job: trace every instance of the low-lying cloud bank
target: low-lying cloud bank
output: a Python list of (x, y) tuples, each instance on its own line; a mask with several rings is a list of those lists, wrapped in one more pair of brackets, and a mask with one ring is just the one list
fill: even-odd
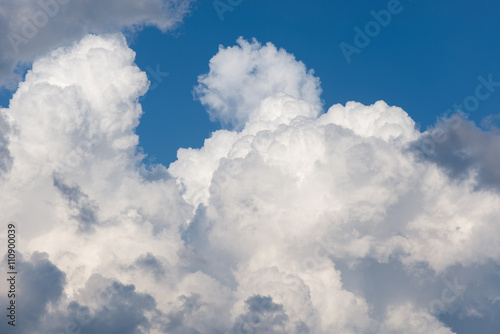
[[(210, 72), (200, 77), (196, 93), (213, 118), (231, 124), (235, 130), (216, 130), (200, 149), (179, 149), (178, 160), (167, 167), (143, 165), (135, 129), (143, 112), (137, 99), (148, 90), (147, 76), (134, 63), (134, 55), (122, 35), (89, 35), (78, 43), (54, 51), (36, 60), (6, 109), (1, 109), (0, 211), (18, 227), (18, 245), (25, 258), (19, 260), (20, 294), (18, 333), (75, 333), (258, 333), (454, 333), (453, 323), (475, 321), (485, 328), (494, 327), (499, 307), (500, 207), (496, 154), (499, 135), (494, 131), (486, 132), (456, 115), (437, 124), (436, 130), (420, 133), (407, 113), (380, 100), (369, 107), (355, 102), (334, 105), (322, 113), (320, 80), (292, 55), (269, 44), (239, 40), (237, 46), (222, 49), (210, 62)], [(3, 229), (0, 236), (3, 245), (7, 234)]]

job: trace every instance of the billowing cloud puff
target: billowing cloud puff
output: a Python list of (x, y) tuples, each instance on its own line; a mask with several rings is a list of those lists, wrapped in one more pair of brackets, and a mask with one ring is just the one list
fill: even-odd
[(218, 54), (210, 60), (210, 72), (199, 77), (199, 83), (195, 91), (202, 104), (206, 106), (212, 119), (216, 119), (239, 128), (246, 122), (250, 114), (261, 102), (265, 98), (283, 92), (295, 98), (304, 100), (310, 103), (318, 112), (321, 107), (319, 79), (314, 77), (312, 69), (308, 71), (303, 63), (296, 60), (294, 56), (281, 49), (277, 49), (271, 42), (263, 46), (254, 39), (251, 43), (239, 37), (237, 46), (224, 48), (220, 46)]
[(118, 0), (108, 0), (104, 1), (96, 0), (21, 0), (17, 1), (3, 1), (0, 10), (0, 29), (3, 33), (0, 37), (0, 86), (17, 84), (17, 78), (14, 74), (17, 65), (24, 62), (30, 62), (37, 56), (43, 54), (60, 45), (66, 44), (83, 37), (86, 33), (104, 33), (117, 32), (125, 28), (132, 30), (146, 25), (155, 26), (164, 31), (170, 29), (180, 22), (189, 9), (192, 0), (151, 0), (143, 2)]
[[(36, 61), (6, 109), (1, 109), (4, 162), (0, 207), (7, 221), (15, 222), (22, 251), (30, 260), (32, 271), (46, 272), (53, 283), (45, 294), (33, 296), (37, 309), (30, 324), (47, 332), (118, 333), (416, 333), (452, 334), (457, 321), (481, 321), (485, 333), (496, 325), (494, 317), (499, 308), (500, 246), (498, 220), (500, 205), (499, 188), (482, 186), (494, 176), (495, 161), (473, 143), (465, 142), (461, 133), (474, 133), (477, 144), (495, 146), (496, 134), (482, 131), (457, 115), (438, 124), (448, 136), (436, 141), (433, 152), (428, 149), (433, 129), (420, 133), (407, 113), (382, 101), (367, 106), (353, 101), (321, 112), (318, 79), (285, 51), (240, 39), (236, 47), (223, 49), (213, 58), (209, 75), (200, 77), (199, 94), (216, 118), (235, 124), (235, 130), (216, 130), (200, 149), (179, 149), (178, 159), (169, 166), (143, 164), (135, 131), (143, 110), (137, 100), (148, 88), (147, 76), (134, 64), (134, 53), (121, 35), (88, 36), (78, 43), (54, 51)], [(465, 147), (470, 153), (470, 167), (460, 169), (446, 151)], [(23, 289), (36, 289), (41, 281), (27, 280)], [(241, 73), (242, 83), (231, 77), (230, 73)]]

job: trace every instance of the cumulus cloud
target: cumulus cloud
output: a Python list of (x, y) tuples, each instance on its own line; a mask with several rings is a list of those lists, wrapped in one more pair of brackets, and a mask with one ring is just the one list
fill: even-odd
[(207, 108), (212, 119), (219, 120), (224, 124), (240, 127), (247, 121), (250, 113), (257, 108), (264, 98), (280, 93), (285, 93), (298, 99), (302, 99), (310, 103), (318, 112), (321, 107), (320, 93), (321, 94), (320, 82), (312, 70), (307, 70), (304, 64), (283, 49), (277, 49), (271, 42), (263, 46), (255, 40), (249, 42), (242, 38), (238, 38), (236, 46), (224, 48), (220, 45), (219, 52), (210, 61), (210, 69), (209, 73), (202, 75), (198, 78), (199, 84), (195, 89), (198, 98)]
[(19, 78), (16, 74), (19, 65), (31, 62), (35, 57), (45, 53), (58, 46), (70, 43), (74, 40), (82, 38), (86, 33), (104, 33), (117, 32), (124, 29), (134, 30), (146, 25), (155, 26), (164, 31), (168, 30), (176, 26), (181, 21), (188, 11), (192, 0), (156, 0), (139, 2), (135, 1), (111, 0), (102, 1), (98, 0), (22, 0), (18, 1), (3, 1), (0, 8), (0, 29), (3, 33), (0, 37), (0, 78), (0, 87), (4, 85), (12, 87), (16, 84)]
[[(9, 163), (1, 179), (0, 207), (7, 221), (17, 222), (19, 242), (27, 254), (47, 253), (51, 260), (34, 254), (30, 261), (53, 280), (46, 293), (37, 298), (38, 310), (29, 324), (50, 331), (93, 333), (421, 333), (451, 334), (453, 322), (472, 318), (491, 323), (500, 298), (495, 282), (499, 279), (500, 244), (498, 224), (500, 197), (496, 187), (482, 187), (496, 164), (478, 145), (496, 146), (496, 133), (483, 131), (464, 121), (465, 130), (444, 130), (449, 138), (427, 159), (419, 148), (430, 134), (418, 131), (406, 111), (379, 101), (370, 106), (354, 102), (335, 105), (321, 113), (319, 80), (291, 55), (268, 44), (239, 40), (236, 47), (222, 48), (212, 60), (210, 74), (200, 77), (199, 95), (214, 117), (234, 125), (235, 129), (215, 131), (200, 149), (180, 149), (177, 160), (168, 167), (144, 165), (135, 132), (142, 110), (138, 98), (148, 90), (147, 76), (134, 65), (134, 54), (122, 35), (88, 35), (79, 42), (56, 50), (36, 60), (7, 108), (0, 111), (5, 124), (3, 136)], [(441, 160), (457, 145), (475, 153), (466, 173)], [(477, 140), (466, 143), (461, 133), (473, 134)], [(242, 83), (229, 75), (234, 72), (242, 76)], [(32, 290), (45, 282), (29, 282)], [(473, 287), (483, 276), (481, 288)]]

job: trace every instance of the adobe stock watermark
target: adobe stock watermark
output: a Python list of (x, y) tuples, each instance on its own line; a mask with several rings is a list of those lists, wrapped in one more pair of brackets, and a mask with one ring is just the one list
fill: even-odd
[(213, 6), (218, 16), (221, 21), (224, 21), (224, 14), (227, 12), (233, 12), (236, 7), (240, 5), (243, 1), (244, 0), (214, 0), (213, 2)]
[(60, 12), (61, 6), (68, 4), (71, 0), (38, 0), (36, 2), (40, 9), (30, 16), (26, 16), (21, 19), (23, 23), (20, 29), (20, 34), (15, 32), (10, 31), (7, 37), (8, 38), (12, 48), (16, 54), (19, 53), (19, 46), (22, 44), (28, 44), (30, 40), (36, 37), (41, 29), (43, 29), (49, 22), (53, 18)]
[[(451, 118), (444, 122), (451, 123), (450, 127), (454, 130), (458, 129), (462, 123), (462, 118), (455, 113), (465, 111), (469, 112), (473, 112), (478, 110), (482, 101), (484, 101), (490, 98), (500, 85), (500, 81), (493, 81), (493, 74), (489, 73), (486, 78), (482, 75), (477, 76), (478, 83), (474, 89), (474, 93), (465, 97), (461, 103), (454, 103), (453, 106), (445, 111), (445, 116), (454, 113)], [(429, 155), (435, 153), (436, 144), (441, 144), (448, 140), (448, 137), (442, 128), (434, 128), (430, 133), (430, 137), (423, 139), (420, 143), (420, 148), (424, 153)]]
[(81, 165), (85, 159), (85, 156), (90, 152), (91, 148), (101, 142), (104, 137), (102, 133), (96, 133), (89, 138), (81, 141), (79, 143), (66, 157), (64, 161), (60, 162), (56, 162), (55, 168), (60, 171), (68, 171), (73, 169)]
[(400, 1), (401, 0), (389, 0), (385, 9), (379, 11), (371, 10), (370, 13), (374, 20), (371, 20), (364, 25), (364, 30), (357, 26), (354, 27), (355, 34), (353, 40), (353, 45), (346, 42), (341, 42), (339, 46), (348, 64), (352, 63), (352, 58), (353, 54), (360, 54), (362, 50), (368, 46), (374, 38), (375, 38), (381, 33), (382, 29), (387, 27), (391, 23), (393, 16), (401, 13), (404, 8)]
[(473, 112), (479, 109), (480, 105), (480, 102), (489, 99), (494, 92), (495, 92), (497, 87), (500, 87), (500, 82), (493, 81), (493, 76), (490, 72), (486, 78), (481, 75), (476, 78), (479, 82), (475, 89), (474, 93), (464, 98), (462, 104), (453, 104), (452, 108), (446, 110), (445, 114), (447, 115), (453, 112), (463, 111), (464, 109), (469, 112)]
[(147, 76), (150, 77), (152, 82), (151, 86), (150, 86), (148, 91), (152, 91), (156, 89), (159, 85), (163, 83), (164, 79), (168, 77), (171, 74), (167, 72), (162, 72), (160, 68), (160, 64), (157, 64), (155, 68), (156, 69), (154, 69), (149, 66), (146, 67), (146, 71), (149, 75)]
[[(467, 286), (459, 284), (458, 279), (455, 277), (453, 283), (444, 278), (442, 280), (445, 286), (441, 292), (440, 298), (435, 298), (429, 303), (426, 314), (417, 316), (412, 315), (410, 321), (411, 329), (416, 327), (417, 333), (429, 333), (439, 328), (437, 327), (431, 328), (429, 323), (435, 323), (435, 319), (433, 319), (431, 315), (438, 315), (445, 311), (446, 305), (454, 302), (465, 293)], [(435, 326), (439, 326), (438, 322)]]
[(169, 72), (162, 72), (160, 68), (160, 64), (157, 64), (155, 68), (152, 68), (150, 65), (146, 66), (145, 70), (150, 81), (150, 85), (147, 92), (142, 96), (141, 96), (139, 101), (142, 103), (143, 101), (147, 99), (148, 94), (158, 88), (165, 80), (170, 74)]

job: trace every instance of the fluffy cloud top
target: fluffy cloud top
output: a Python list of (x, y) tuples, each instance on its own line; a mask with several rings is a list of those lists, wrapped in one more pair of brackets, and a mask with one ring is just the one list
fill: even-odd
[[(200, 149), (179, 149), (178, 159), (168, 167), (143, 165), (135, 132), (142, 111), (138, 98), (148, 90), (147, 76), (134, 65), (134, 53), (121, 35), (90, 35), (74, 45), (58, 49), (36, 60), (7, 109), (2, 109), (2, 166), (0, 207), (6, 221), (13, 221), (18, 227), (19, 244), (29, 261), (19, 263), (29, 272), (46, 273), (45, 280), (53, 282), (44, 293), (23, 295), (33, 317), (20, 332), (29, 333), (32, 327), (55, 333), (79, 330), (83, 333), (419, 333), (452, 334), (451, 322), (471, 319), (494, 325), (500, 299), (499, 276), (500, 248), (499, 225), (500, 197), (496, 187), (480, 187), (496, 163), (471, 142), (450, 140), (460, 133), (475, 133), (478, 143), (496, 143), (496, 134), (481, 131), (460, 118), (463, 128), (457, 131), (456, 120), (442, 120), (450, 141), (442, 141), (431, 150), (423, 144), (434, 138), (431, 131), (422, 133), (415, 129), (415, 123), (403, 110), (380, 101), (368, 106), (353, 102), (334, 106), (320, 115), (319, 81), (289, 54), (272, 46), (238, 40), (238, 46), (221, 49), (211, 62), (210, 74), (201, 77), (198, 92), (214, 117), (236, 125), (236, 130), (216, 130)], [(447, 149), (460, 144), (475, 153), (473, 166), (464, 173), (453, 173), (454, 161), (445, 158)], [(25, 277), (24, 292), (49, 283)], [(6, 234), (2, 229), (0, 240), (4, 243)]]
[(2, 1), (0, 9), (0, 29), (3, 33), (0, 37), (0, 86), (6, 85), (11, 86), (17, 84), (18, 78), (14, 73), (17, 65), (31, 62), (35, 57), (45, 53), (60, 45), (71, 43), (89, 33), (104, 33), (117, 32), (125, 28), (133, 30), (146, 25), (155, 26), (164, 31), (170, 29), (180, 22), (189, 9), (192, 0), (158, 0), (140, 1), (118, 0), (20, 0), (18, 1)]
[(296, 61), (294, 56), (281, 49), (277, 49), (271, 42), (263, 46), (254, 39), (249, 42), (239, 37), (237, 46), (224, 48), (220, 45), (219, 52), (210, 61), (210, 72), (199, 77), (199, 84), (194, 91), (202, 103), (206, 106), (211, 117), (238, 128), (242, 127), (248, 119), (250, 113), (257, 108), (264, 98), (280, 93), (285, 93), (295, 98), (307, 101), (315, 108), (317, 113), (321, 107), (320, 95), (321, 91), (319, 79), (313, 76), (314, 72), (311, 70), (307, 71), (305, 65), (301, 62)]

